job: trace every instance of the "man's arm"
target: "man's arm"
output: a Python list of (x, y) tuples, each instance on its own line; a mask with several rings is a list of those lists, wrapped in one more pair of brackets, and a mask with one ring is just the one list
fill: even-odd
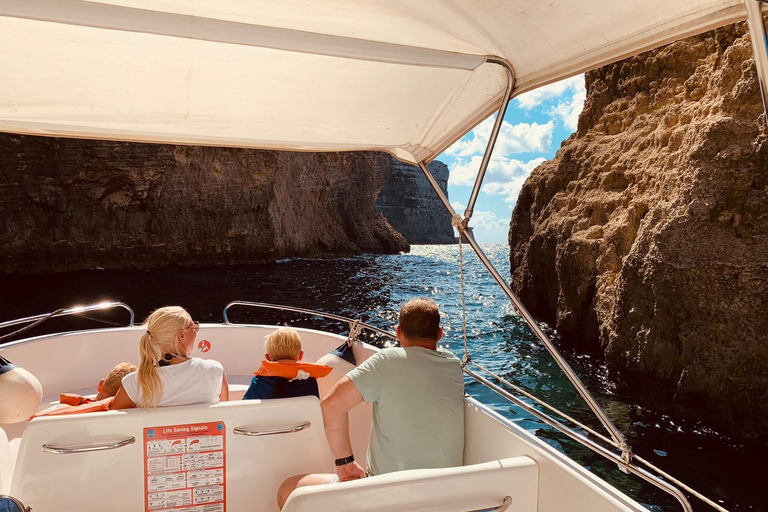
[[(344, 376), (333, 387), (321, 403), (326, 434), (330, 446), (335, 458), (343, 458), (353, 454), (349, 433), (349, 422), (348, 411), (357, 405), (363, 402), (363, 397), (355, 385), (348, 377)], [(336, 468), (340, 481), (356, 479), (364, 477), (365, 473), (360, 465), (356, 461)]]

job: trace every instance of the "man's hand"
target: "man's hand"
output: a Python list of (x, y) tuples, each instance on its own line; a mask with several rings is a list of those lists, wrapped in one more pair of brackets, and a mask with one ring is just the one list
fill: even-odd
[(359, 464), (355, 461), (350, 463), (342, 466), (337, 467), (337, 473), (340, 482), (358, 479), (363, 478), (366, 476), (365, 472)]

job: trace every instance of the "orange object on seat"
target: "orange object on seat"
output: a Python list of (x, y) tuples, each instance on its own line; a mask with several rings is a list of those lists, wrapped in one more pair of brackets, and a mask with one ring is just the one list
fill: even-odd
[(108, 411), (110, 405), (115, 397), (109, 397), (98, 401), (79, 395), (67, 393), (60, 394), (60, 404), (41, 411), (33, 415), (30, 420), (38, 417), (47, 416), (53, 416)]
[(289, 379), (296, 379), (299, 375), (299, 371), (304, 372), (304, 378), (308, 377), (319, 378), (327, 376), (332, 370), (331, 366), (325, 365), (288, 360), (273, 361), (263, 360), (262, 366), (253, 374), (257, 376), (276, 377), (281, 377)]

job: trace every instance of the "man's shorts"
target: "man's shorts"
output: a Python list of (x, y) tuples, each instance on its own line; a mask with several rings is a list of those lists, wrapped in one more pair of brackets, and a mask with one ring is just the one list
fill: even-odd
[[(330, 479), (329, 483), (339, 483), (340, 481), (338, 475), (333, 475), (333, 477), (334, 478)], [(371, 476), (367, 471), (365, 475), (366, 478)]]

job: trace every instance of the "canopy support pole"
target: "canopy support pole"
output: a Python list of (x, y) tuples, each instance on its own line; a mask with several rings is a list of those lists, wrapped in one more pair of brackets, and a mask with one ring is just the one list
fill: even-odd
[[(622, 459), (627, 466), (632, 460), (632, 451), (625, 438), (600, 406), (581, 380), (573, 370), (522, 303), (491, 262), (475, 239), (471, 228), (467, 226), (469, 218), (463, 219), (454, 209), (423, 161), (417, 164), (452, 218), (452, 223), (459, 232), (459, 236), (464, 238), (474, 250), (481, 262), (499, 285), (537, 337), (547, 350), (603, 425), (622, 452)], [(490, 154), (500, 131), (496, 129), (492, 132), (489, 142), (487, 151), (483, 161), (487, 163), (490, 158)], [(509, 97), (505, 95), (500, 106), (500, 112), (495, 125), (500, 127)], [(510, 66), (499, 58), (487, 62), (493, 62), (504, 66), (510, 74), (510, 82), (514, 75)], [(477, 192), (482, 184), (483, 175), (478, 175), (473, 192)]]
[(479, 195), (480, 189), (486, 173), (494, 147), (502, 126), (504, 118), (515, 84), (515, 77), (511, 66), (507, 61), (494, 57), (488, 57), (485, 62), (499, 65), (504, 68), (508, 76), (507, 87), (501, 102), (499, 110), (491, 133), (488, 142), (471, 195), (464, 213), (465, 222), (469, 222), (473, 213), (475, 204)]
[(754, 58), (758, 76), (761, 95), (767, 120), (768, 118), (768, 39), (762, 14), (762, 6), (763, 0), (745, 0), (745, 6), (747, 11), (749, 32), (752, 43)]

